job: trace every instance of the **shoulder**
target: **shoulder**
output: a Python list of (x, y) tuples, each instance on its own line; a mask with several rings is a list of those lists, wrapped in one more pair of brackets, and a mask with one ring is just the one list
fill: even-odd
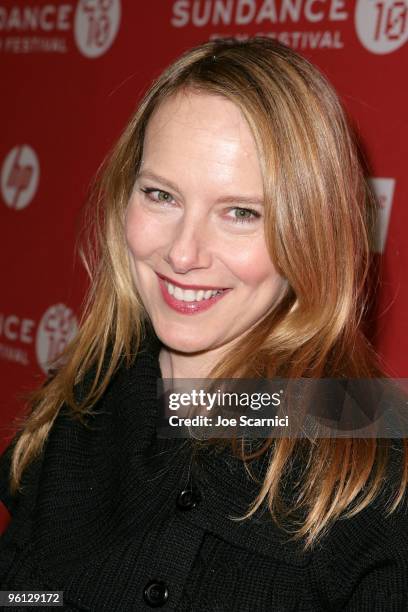
[(397, 492), (396, 486), (402, 465), (401, 439), (393, 444), (388, 473), (388, 480), (379, 495), (365, 508), (351, 517), (341, 516), (330, 528), (315, 550), (312, 563), (315, 581), (321, 575), (321, 588), (325, 587), (325, 596), (338, 605), (338, 609), (354, 611), (371, 610), (397, 611), (408, 609), (408, 585), (406, 579), (408, 572), (408, 492), (406, 491), (399, 505), (390, 513), (391, 506)]
[[(14, 436), (3, 451), (0, 457), (0, 500), (12, 516), (17, 513), (25, 505), (30, 504), (30, 500), (37, 492), (40, 476), (44, 468), (54, 463), (55, 455), (59, 455), (58, 461), (65, 462), (64, 458), (73, 453), (78, 446), (86, 445), (95, 434), (91, 431), (100, 429), (103, 417), (106, 425), (107, 414), (113, 412), (114, 407), (112, 403), (106, 402), (108, 391), (92, 408), (91, 414), (86, 415), (82, 423), (75, 415), (71, 408), (64, 402), (60, 407), (39, 455), (34, 458), (23, 472), (19, 493), (12, 494), (10, 488), (12, 458), (17, 443), (23, 430), (15, 432)], [(88, 390), (95, 377), (95, 368), (91, 368), (75, 386), (73, 390), (75, 401), (81, 401)], [(56, 372), (52, 370), (43, 384), (43, 388), (47, 387)], [(113, 387), (113, 380), (109, 387)]]
[[(93, 478), (104, 469), (111, 471), (116, 459), (120, 456), (125, 456), (152, 436), (157, 413), (155, 400), (157, 396), (157, 379), (160, 375), (160, 369), (153, 356), (144, 345), (131, 364), (127, 365), (124, 356), (120, 358), (118, 365), (102, 395), (81, 418), (64, 402), (60, 408), (47, 437), (41, 453), (27, 468), (22, 495), (11, 496), (9, 488), (12, 453), (21, 432), (17, 433), (0, 458), (0, 498), (12, 514), (16, 509), (16, 501), (21, 505), (22, 497), (26, 498), (34, 493), (34, 489), (31, 485), (41, 477), (42, 490), (50, 478), (57, 488), (70, 481), (73, 487), (75, 479)], [(73, 391), (76, 402), (81, 402), (89, 392), (96, 377), (96, 366), (89, 368), (82, 378), (75, 386)], [(110, 346), (104, 358), (103, 369), (107, 369), (111, 351)], [(47, 386), (54, 373), (51, 373), (43, 385)]]

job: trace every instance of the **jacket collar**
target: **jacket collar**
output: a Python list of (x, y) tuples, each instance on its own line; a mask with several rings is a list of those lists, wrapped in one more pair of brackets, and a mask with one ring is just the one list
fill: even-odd
[[(158, 381), (162, 376), (159, 364), (159, 355), (162, 344), (151, 325), (147, 325), (145, 338), (142, 345), (135, 374), (149, 371), (149, 377), (144, 379), (144, 389), (150, 422), (150, 434), (155, 441), (152, 447), (157, 457), (157, 453), (166, 456), (173, 449), (177, 449), (189, 486), (194, 482), (202, 494), (202, 500), (196, 511), (187, 514), (186, 519), (205, 529), (213, 532), (239, 546), (245, 545), (249, 550), (299, 566), (309, 564), (309, 553), (302, 553), (300, 544), (289, 541), (289, 536), (275, 524), (265, 502), (262, 508), (249, 519), (242, 521), (234, 520), (247, 512), (259, 491), (269, 464), (269, 453), (251, 462), (249, 467), (259, 483), (250, 478), (241, 459), (234, 456), (229, 446), (221, 450), (212, 445), (201, 448), (194, 439), (185, 440), (157, 438), (158, 410)], [(301, 464), (295, 463), (291, 483)], [(285, 501), (290, 502), (290, 497), (284, 496)], [(290, 491), (290, 484), (284, 491)], [(187, 469), (190, 462), (192, 470)]]

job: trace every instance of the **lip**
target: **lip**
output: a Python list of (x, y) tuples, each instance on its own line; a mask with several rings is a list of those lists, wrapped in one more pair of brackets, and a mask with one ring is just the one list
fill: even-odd
[(157, 275), (160, 279), (165, 280), (170, 283), (181, 288), (182, 289), (201, 290), (225, 290), (230, 288), (221, 287), (212, 285), (213, 286), (203, 285), (188, 285), (177, 282), (166, 276), (162, 274), (160, 274), (156, 272)]
[(168, 306), (179, 313), (190, 315), (203, 312), (209, 309), (224, 297), (232, 289), (226, 289), (223, 293), (205, 300), (189, 302), (184, 302), (176, 299), (168, 293), (164, 280), (159, 274), (158, 276), (159, 284), (162, 295), (165, 302)]

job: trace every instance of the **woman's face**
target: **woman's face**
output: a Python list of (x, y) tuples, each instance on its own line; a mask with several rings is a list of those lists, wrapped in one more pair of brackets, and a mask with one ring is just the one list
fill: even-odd
[[(189, 92), (171, 97), (157, 109), (149, 121), (145, 136), (142, 163), (126, 213), (126, 235), (134, 282), (159, 338), (172, 350), (191, 353), (211, 350), (226, 346), (256, 324), (270, 308), (282, 281), (269, 258), (264, 235), (263, 185), (256, 147), (250, 129), (237, 106), (225, 98), (208, 94)], [(215, 289), (223, 291), (214, 297)]]

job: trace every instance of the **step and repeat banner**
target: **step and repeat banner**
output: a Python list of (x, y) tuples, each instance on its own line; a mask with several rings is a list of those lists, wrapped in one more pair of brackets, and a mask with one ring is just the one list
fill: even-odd
[(95, 172), (123, 128), (147, 85), (182, 51), (201, 42), (226, 35), (242, 39), (258, 34), (280, 39), (315, 63), (336, 87), (360, 137), (380, 209), (372, 258), (380, 272), (377, 301), (370, 324), (371, 336), (391, 375), (398, 377), (408, 377), (408, 249), (406, 239), (408, 224), (408, 138), (406, 73), (408, 66), (408, 0), (96, 0), (0, 1), (1, 124), (0, 159), (1, 277), (0, 321), (0, 369), (2, 384), (0, 407), (0, 451), (11, 436), (11, 419), (23, 409), (19, 395), (44, 381), (48, 360), (61, 350), (77, 331), (80, 307), (87, 284), (86, 275), (74, 254), (79, 214)]

